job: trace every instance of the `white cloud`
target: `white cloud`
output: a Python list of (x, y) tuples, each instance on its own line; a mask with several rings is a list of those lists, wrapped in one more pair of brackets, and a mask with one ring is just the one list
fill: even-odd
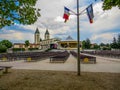
[[(89, 38), (94, 42), (100, 42), (98, 43), (102, 42), (107, 43), (107, 42), (111, 42), (113, 37), (114, 32), (115, 33), (119, 33), (120, 20), (119, 15), (120, 17), (120, 12), (118, 8), (117, 7), (113, 7), (111, 10), (105, 11), (102, 10), (102, 3), (98, 3), (96, 4), (95, 4), (93, 8), (94, 8), (94, 13), (95, 19), (94, 17), (94, 22), (93, 24), (89, 24), (89, 21), (85, 21), (84, 19), (83, 20), (81, 24), (81, 28), (82, 32), (90, 33), (91, 38), (90, 36)], [(119, 30), (114, 31), (114, 29), (118, 29)], [(84, 17), (82, 18), (87, 18), (87, 17), (88, 16)]]
[(100, 40), (99, 44), (100, 43), (103, 42), (101, 43), (106, 43), (110, 42), (108, 43), (112, 42), (113, 38), (114, 37), (116, 33), (103, 33), (101, 34), (96, 34), (92, 35), (91, 39), (89, 39), (93, 42)]
[(33, 34), (29, 33), (25, 33), (18, 31), (12, 30), (8, 30), (10, 31), (4, 31), (3, 30), (4, 34), (1, 34), (0, 37), (1, 39), (5, 39), (13, 41), (13, 40), (16, 41), (22, 41), (22, 42), (26, 40), (30, 40), (28, 41), (33, 42), (34, 36), (33, 38)]
[[(94, 32), (108, 31), (112, 29), (113, 28), (120, 26), (120, 20), (119, 22), (120, 18), (119, 19), (120, 13), (118, 8), (116, 8), (116, 7), (108, 11), (103, 11), (102, 8), (102, 3), (96, 3), (98, 4), (94, 5), (94, 17), (95, 15), (94, 23), (93, 24), (89, 24), (89, 22), (84, 21), (82, 24), (84, 30), (92, 29), (91, 30), (91, 32), (96, 33)], [(87, 18), (86, 16), (85, 18)]]
[(60, 16), (59, 16), (55, 18), (55, 21), (58, 22), (64, 22), (64, 19)]

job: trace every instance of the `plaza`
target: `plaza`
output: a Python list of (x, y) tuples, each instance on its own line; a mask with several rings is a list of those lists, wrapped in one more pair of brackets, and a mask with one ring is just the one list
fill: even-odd
[[(12, 69), (26, 69), (30, 70), (28, 69), (33, 70), (46, 70), (61, 71), (76, 71), (77, 73), (77, 59), (71, 55), (70, 55), (68, 59), (67, 59), (65, 63), (50, 63), (50, 58), (42, 60), (39, 60), (35, 62), (27, 62), (24, 60), (13, 61), (3, 62), (1, 60), (0, 65), (1, 66), (7, 65), (9, 66), (13, 66)], [(107, 72), (116, 73), (120, 73), (120, 61), (119, 59), (109, 58), (97, 56), (95, 56), (96, 58), (96, 64), (81, 64), (81, 71), (84, 72)]]

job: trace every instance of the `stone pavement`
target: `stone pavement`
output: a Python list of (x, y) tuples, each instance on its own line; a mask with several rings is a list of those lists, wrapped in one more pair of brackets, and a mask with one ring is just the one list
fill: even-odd
[[(77, 71), (77, 59), (75, 58), (71, 55), (70, 56), (66, 62), (64, 63), (50, 63), (50, 59), (42, 60), (43, 61), (31, 62), (26, 62), (23, 60), (18, 61), (4, 62), (0, 62), (0, 65), (8, 65), (13, 66), (13, 69), (25, 69), (40, 70), (47, 70), (62, 71)], [(107, 59), (103, 57), (96, 57), (97, 61), (97, 63), (95, 64), (81, 64), (81, 71), (84, 72), (107, 72), (116, 73), (120, 73), (120, 62), (118, 62), (119, 60), (116, 62), (115, 60), (117, 59), (109, 59), (109, 58)]]

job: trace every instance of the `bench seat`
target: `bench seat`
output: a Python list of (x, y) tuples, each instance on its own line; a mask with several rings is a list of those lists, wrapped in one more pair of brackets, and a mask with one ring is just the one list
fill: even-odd
[(1, 69), (4, 70), (4, 73), (8, 73), (8, 69), (12, 68), (12, 66), (0, 66)]

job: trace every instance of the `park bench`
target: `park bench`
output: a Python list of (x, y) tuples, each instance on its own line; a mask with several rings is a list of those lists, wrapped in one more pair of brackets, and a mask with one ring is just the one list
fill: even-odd
[(2, 75), (3, 68), (0, 68), (0, 75)]
[(0, 66), (1, 70), (4, 70), (4, 73), (8, 73), (8, 69), (12, 68), (12, 66)]
[(4, 68), (0, 68), (0, 71), (4, 70), (2, 69)]

